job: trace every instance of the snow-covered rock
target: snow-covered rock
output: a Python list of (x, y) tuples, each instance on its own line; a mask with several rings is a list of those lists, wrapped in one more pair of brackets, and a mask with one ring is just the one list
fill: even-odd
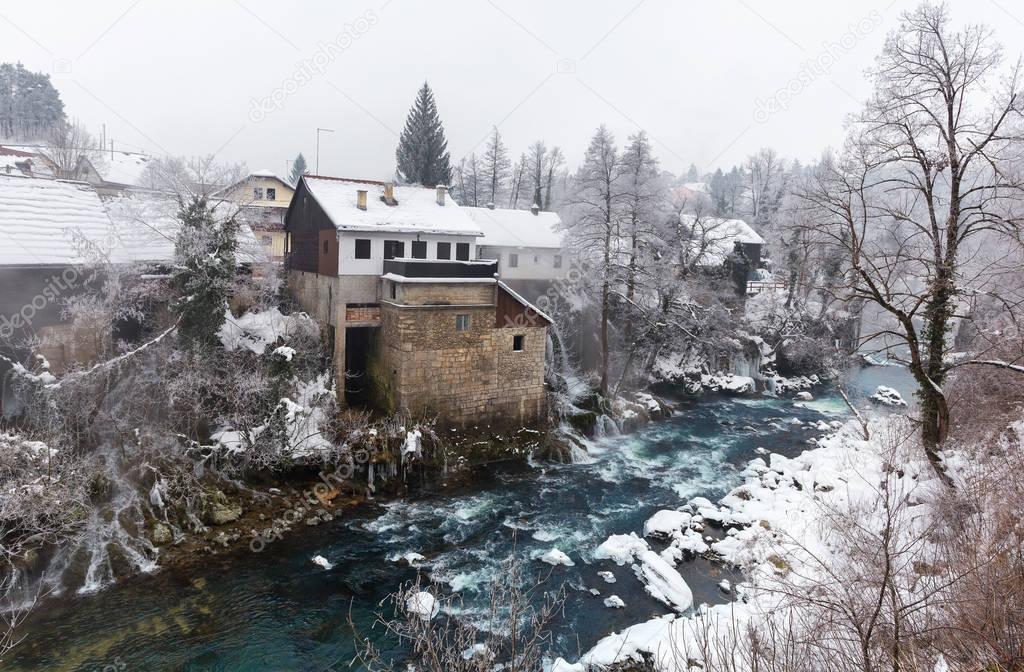
[(631, 562), (638, 554), (650, 550), (647, 542), (631, 532), (627, 535), (622, 534), (612, 535), (597, 548), (594, 554), (595, 559), (604, 560), (610, 560), (621, 566)]
[(331, 570), (335, 565), (329, 561), (324, 557), (320, 555), (316, 555), (312, 558), (312, 562), (326, 570)]
[(678, 572), (655, 552), (648, 550), (639, 554), (638, 558), (639, 564), (634, 565), (634, 570), (650, 595), (680, 612), (684, 612), (693, 606), (693, 595), (689, 587)]
[(898, 391), (890, 387), (879, 385), (874, 392), (869, 398), (872, 402), (891, 407), (907, 407), (908, 405)]
[(683, 528), (687, 527), (692, 517), (690, 513), (674, 510), (667, 509), (658, 511), (649, 519), (645, 522), (644, 529), (644, 536), (650, 536), (654, 535), (665, 536), (670, 536), (673, 532), (682, 530)]
[(610, 571), (599, 571), (598, 576), (602, 578), (606, 583), (611, 584), (616, 583), (616, 578), (614, 574)]
[(813, 401), (813, 396), (810, 392), (806, 391), (799, 391), (795, 396), (795, 398), (801, 401)]
[(406, 610), (411, 614), (427, 620), (431, 619), (438, 614), (440, 608), (436, 599), (431, 593), (424, 591), (418, 591), (410, 595), (406, 601)]
[(552, 549), (538, 557), (539, 560), (548, 564), (555, 566), (561, 565), (566, 566), (574, 566), (575, 564), (565, 553), (556, 548), (552, 548)]
[(625, 604), (623, 600), (616, 595), (612, 595), (604, 600), (604, 605), (609, 608), (624, 608)]

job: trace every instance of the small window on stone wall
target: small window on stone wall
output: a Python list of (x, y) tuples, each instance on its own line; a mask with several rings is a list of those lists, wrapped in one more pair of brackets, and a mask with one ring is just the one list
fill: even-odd
[(524, 335), (513, 335), (513, 351), (522, 351), (524, 348)]
[(390, 284), (390, 298), (394, 301), (397, 297), (397, 283), (392, 281)]
[(456, 331), (460, 332), (464, 331), (468, 331), (470, 327), (470, 316), (467, 314), (460, 314), (456, 316)]

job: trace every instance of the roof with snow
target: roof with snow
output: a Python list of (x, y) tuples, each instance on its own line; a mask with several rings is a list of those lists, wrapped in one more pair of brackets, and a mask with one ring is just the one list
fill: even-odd
[[(116, 242), (116, 260), (123, 262), (168, 262), (174, 260), (175, 244), (180, 224), (177, 217), (179, 207), (176, 199), (170, 195), (150, 193), (135, 193), (108, 200), (105, 205), (112, 224), (113, 237)], [(267, 262), (266, 253), (261, 248), (251, 227), (246, 224), (239, 224), (237, 260), (244, 263)], [(211, 201), (215, 216), (228, 218), (237, 213), (237, 206), (227, 201)]]
[[(43, 266), (76, 264), (150, 262), (171, 261), (174, 257), (175, 239), (178, 231), (177, 204), (173, 197), (153, 194), (136, 194), (116, 198), (104, 203), (91, 185), (73, 181), (0, 175), (0, 266)], [(239, 261), (246, 262), (267, 261), (250, 226), (242, 225), (239, 232)], [(220, 203), (216, 207), (229, 217), (234, 204)]]
[(129, 186), (140, 186), (143, 182), (143, 174), (147, 165), (154, 159), (148, 155), (140, 153), (117, 151), (106, 151), (97, 153), (97, 159), (92, 161), (94, 166), (105, 182)]
[(258, 177), (275, 179), (287, 186), (292, 187), (291, 183), (270, 169), (261, 169), (251, 173), (249, 177)]
[(0, 266), (24, 266), (81, 264), (107, 257), (112, 249), (110, 222), (97, 193), (90, 185), (79, 182), (9, 175), (0, 175)]
[(558, 215), (552, 212), (538, 212), (535, 216), (530, 210), (496, 209), (473, 207), (462, 207), (483, 233), (483, 240), (477, 241), (479, 245), (507, 247), (536, 248), (546, 248), (557, 249), (561, 247), (561, 221)]
[[(472, 236), (482, 236), (480, 228), (449, 195), (445, 195), (444, 206), (437, 205), (436, 189), (417, 186), (393, 186), (396, 205), (388, 205), (382, 201), (385, 187), (385, 182), (306, 175), (301, 180), (339, 231), (375, 231), (395, 233), (427, 233)], [(357, 207), (357, 190), (367, 190), (367, 208), (363, 211)]]
[[(95, 170), (102, 180), (107, 183), (126, 186), (142, 186), (144, 169), (154, 158), (146, 154), (136, 152), (114, 151), (94, 149), (82, 150), (83, 156)], [(42, 157), (47, 157), (53, 154), (52, 148), (44, 145), (8, 145), (8, 147)], [(40, 171), (38, 160), (33, 166), (34, 173)]]
[(689, 214), (680, 214), (680, 222), (692, 231), (695, 239), (694, 245), (698, 245), (703, 240), (706, 245), (703, 262), (713, 266), (724, 263), (726, 257), (733, 252), (736, 243), (765, 245), (764, 239), (745, 222), (741, 220), (710, 217), (699, 217)]
[(31, 177), (53, 177), (52, 169), (40, 155), (31, 152), (4, 146), (0, 146), (0, 174), (6, 174), (23, 175)]

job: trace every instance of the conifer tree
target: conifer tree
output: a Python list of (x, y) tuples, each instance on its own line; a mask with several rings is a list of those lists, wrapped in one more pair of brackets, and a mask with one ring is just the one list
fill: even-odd
[(307, 163), (302, 153), (300, 152), (295, 159), (292, 164), (289, 180), (293, 186), (298, 184), (299, 179), (304, 175), (308, 174), (308, 170)]
[(444, 129), (439, 117), (434, 97), (429, 85), (425, 82), (421, 88), (407, 118), (396, 152), (397, 176), (401, 182), (420, 184), (426, 186), (449, 185), (452, 174)]
[(208, 346), (215, 343), (224, 320), (236, 272), (237, 224), (234, 217), (219, 221), (205, 196), (193, 196), (190, 200), (181, 203), (177, 217), (180, 224), (175, 247), (175, 268), (171, 281), (176, 297), (171, 307), (180, 315), (178, 334), (184, 343), (191, 346)]

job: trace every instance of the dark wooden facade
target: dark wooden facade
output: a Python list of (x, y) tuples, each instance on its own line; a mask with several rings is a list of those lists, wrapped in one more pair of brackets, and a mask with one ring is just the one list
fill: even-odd
[(338, 275), (338, 245), (335, 225), (306, 187), (305, 180), (300, 180), (288, 209), (285, 220), (285, 230), (289, 233), (290, 243), (288, 253), (288, 264), (291, 269), (327, 275)]
[(499, 284), (497, 287), (496, 328), (539, 327), (549, 326), (550, 322), (543, 316), (530, 306), (526, 306), (515, 296)]

